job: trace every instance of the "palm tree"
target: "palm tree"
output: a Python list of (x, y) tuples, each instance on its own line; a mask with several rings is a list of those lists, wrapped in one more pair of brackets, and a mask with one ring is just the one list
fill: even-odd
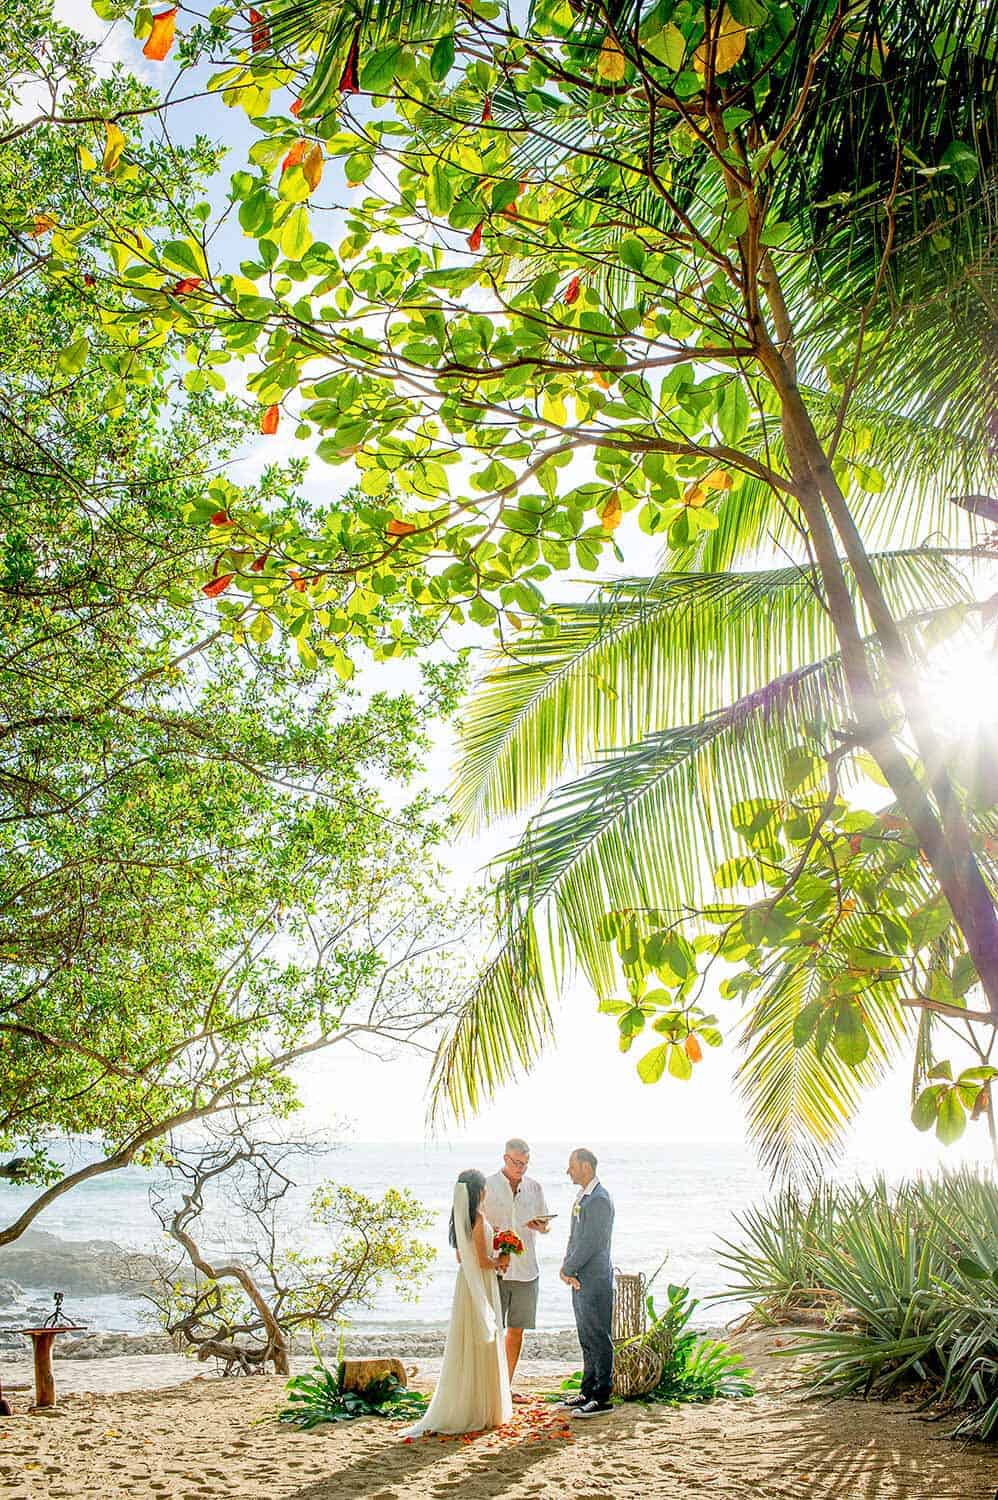
[[(848, 695), (835, 638), (812, 564), (791, 562), (782, 567), (718, 572), (677, 570), (610, 583), (585, 603), (554, 606), (558, 632), (538, 630), (493, 659), (466, 711), (455, 797), (460, 815), (471, 825), (529, 810), (543, 797), (519, 843), (496, 863), (499, 945), (438, 1057), (434, 1104), (468, 1112), (517, 1068), (532, 1065), (551, 1029), (550, 995), (578, 965), (602, 1002), (620, 990), (621, 972), (606, 930), (606, 913), (646, 910), (694, 912), (712, 899), (712, 871), (745, 851), (727, 810), (778, 788), (785, 757), (819, 725), (827, 742), (848, 717)], [(867, 1020), (872, 1045), (858, 1067), (793, 1044), (794, 1023), (809, 999), (801, 972), (782, 973), (743, 1009), (743, 1056), (737, 1075), (751, 1134), (767, 1164), (782, 1171), (803, 1168), (836, 1147), (865, 1087), (878, 1080), (916, 1023), (890, 994)], [(960, 549), (913, 548), (871, 553), (871, 561), (903, 631), (914, 633), (971, 598)]]

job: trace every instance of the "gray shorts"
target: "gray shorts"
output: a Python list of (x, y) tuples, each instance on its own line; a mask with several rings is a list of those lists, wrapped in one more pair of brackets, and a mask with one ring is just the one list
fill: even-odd
[(504, 1278), (499, 1278), (499, 1287), (503, 1318), (506, 1327), (525, 1329), (535, 1329), (536, 1323), (539, 1277), (527, 1282), (521, 1281), (508, 1281)]

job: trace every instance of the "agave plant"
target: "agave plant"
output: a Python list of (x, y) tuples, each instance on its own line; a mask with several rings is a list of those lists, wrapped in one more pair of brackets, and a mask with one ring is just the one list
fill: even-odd
[(998, 1192), (994, 1179), (965, 1170), (904, 1183), (892, 1190), (881, 1178), (870, 1187), (825, 1186), (810, 1200), (786, 1194), (741, 1219), (742, 1240), (724, 1247), (723, 1262), (736, 1280), (728, 1296), (747, 1297), (766, 1320), (778, 1312), (786, 1321), (814, 1308), (816, 1290), (830, 1295), (831, 1327), (795, 1331), (789, 1349), (808, 1356), (808, 1379), (814, 1394), (887, 1396), (913, 1384), (921, 1386), (925, 1401), (960, 1414), (958, 1434), (988, 1438), (998, 1435)]

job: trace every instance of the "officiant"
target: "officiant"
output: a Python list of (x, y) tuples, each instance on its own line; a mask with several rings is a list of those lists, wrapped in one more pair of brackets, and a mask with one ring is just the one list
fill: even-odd
[(539, 1273), (535, 1242), (537, 1233), (546, 1234), (549, 1230), (549, 1213), (543, 1189), (535, 1179), (526, 1175), (530, 1157), (529, 1147), (523, 1139), (514, 1137), (506, 1141), (501, 1169), (487, 1178), (483, 1212), (496, 1231), (510, 1229), (523, 1241), (524, 1253), (510, 1257), (509, 1267), (498, 1281), (505, 1327), (505, 1348), (511, 1386), (521, 1351), (524, 1329), (535, 1329), (538, 1303)]

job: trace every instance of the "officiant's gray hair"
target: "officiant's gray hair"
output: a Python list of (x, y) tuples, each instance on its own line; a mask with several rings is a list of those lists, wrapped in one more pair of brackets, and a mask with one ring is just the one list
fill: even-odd
[(595, 1172), (598, 1165), (598, 1161), (596, 1156), (593, 1152), (586, 1148), (576, 1148), (572, 1153), (576, 1160), (589, 1166)]
[(504, 1149), (507, 1154), (514, 1152), (525, 1153), (529, 1158), (530, 1150), (528, 1143), (520, 1137), (512, 1137), (506, 1141)]

